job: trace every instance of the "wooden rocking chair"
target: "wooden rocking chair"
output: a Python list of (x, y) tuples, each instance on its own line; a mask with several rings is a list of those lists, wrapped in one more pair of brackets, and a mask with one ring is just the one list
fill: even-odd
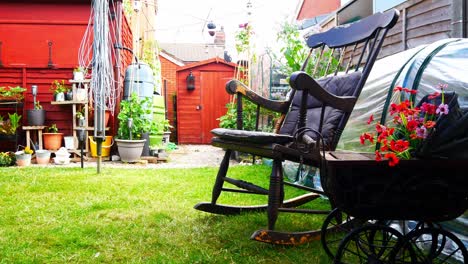
[[(211, 202), (199, 203), (194, 209), (217, 214), (238, 214), (242, 212), (266, 210), (268, 217), (268, 230), (257, 230), (252, 236), (252, 239), (264, 242), (279, 244), (300, 244), (320, 237), (320, 231), (292, 232), (280, 232), (274, 230), (279, 212), (291, 212), (328, 214), (329, 211), (311, 210), (294, 208), (318, 198), (323, 192), (312, 188), (283, 181), (282, 161), (287, 160), (320, 167), (322, 151), (335, 149), (344, 128), (381, 48), (388, 30), (396, 24), (399, 14), (395, 9), (384, 13), (378, 13), (351, 24), (341, 26), (310, 36), (307, 40), (307, 44), (310, 48), (310, 52), (301, 69), (311, 68), (309, 61), (314, 64), (312, 76), (325, 76), (316, 80), (304, 71), (294, 72), (290, 78), (290, 85), (293, 89), (287, 101), (273, 101), (262, 97), (238, 81), (232, 80), (227, 83), (226, 89), (229, 94), (237, 94), (238, 110), (238, 123), (242, 124), (242, 98), (245, 97), (262, 107), (282, 114), (281, 122), (276, 125), (276, 133), (224, 129), (220, 128), (212, 130), (213, 135), (212, 145), (226, 149), (225, 154), (220, 166), (212, 192)], [(269, 188), (265, 189), (252, 183), (227, 177), (230, 156), (233, 150), (273, 159)], [(268, 195), (268, 204), (259, 206), (233, 206), (217, 204), (218, 197), (225, 191), (232, 192)], [(310, 191), (304, 195), (284, 201), (284, 184)], [(223, 188), (225, 182), (232, 184), (238, 188)], [(331, 56), (324, 56), (325, 52)]]

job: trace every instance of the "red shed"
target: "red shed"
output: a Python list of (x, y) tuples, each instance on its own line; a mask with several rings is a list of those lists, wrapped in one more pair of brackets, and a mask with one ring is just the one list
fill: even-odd
[[(34, 84), (38, 85), (38, 99), (43, 107), (47, 111), (46, 120), (46, 125), (56, 123), (60, 130), (69, 136), (72, 130), (71, 117), (71, 107), (50, 104), (53, 96), (50, 90), (51, 83), (55, 80), (72, 80), (72, 71), (78, 64), (78, 52), (80, 44), (88, 24), (91, 8), (91, 0), (73, 0), (69, 1), (53, 0), (26, 0), (24, 1), (0, 1), (0, 53), (0, 86), (21, 86), (28, 89), (25, 93), (24, 107), (21, 111), (25, 118), (26, 109), (33, 109), (31, 86)], [(122, 39), (122, 46), (132, 48), (132, 33), (124, 15), (122, 15), (123, 20), (120, 35)], [(123, 72), (132, 59), (128, 52), (121, 52), (122, 65), (116, 65), (116, 72), (120, 71), (123, 81)], [(23, 118), (21, 123), (25, 124), (26, 120)]]
[[(178, 144), (192, 143), (197, 144), (207, 144), (211, 142), (211, 130), (219, 126), (218, 118), (226, 113), (226, 104), (229, 102), (230, 96), (225, 90), (225, 85), (227, 81), (233, 78), (236, 66), (234, 63), (229, 63), (220, 58), (215, 58), (198, 62), (182, 67), (177, 70), (177, 126)], [(195, 79), (195, 88), (192, 90), (187, 89), (187, 77), (191, 72)]]

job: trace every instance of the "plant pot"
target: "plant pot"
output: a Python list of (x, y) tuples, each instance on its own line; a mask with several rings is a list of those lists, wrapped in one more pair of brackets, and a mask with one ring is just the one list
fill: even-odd
[(73, 93), (72, 91), (68, 91), (67, 93), (66, 91), (65, 98), (67, 101), (72, 101), (73, 99)]
[(65, 94), (62, 92), (60, 93), (55, 94), (55, 101), (59, 102), (64, 101), (65, 101)]
[(114, 139), (117, 144), (120, 157), (123, 162), (135, 162), (139, 160), (142, 154), (143, 149), (146, 140), (132, 140)]
[(170, 141), (170, 137), (171, 133), (170, 131), (167, 131), (163, 133), (162, 142), (163, 146), (166, 146)]
[(57, 150), (61, 147), (62, 143), (63, 133), (43, 133), (43, 138), (44, 140), (43, 145), (44, 143), (44, 148), (48, 150)]
[(84, 73), (80, 71), (78, 72), (73, 72), (73, 80), (78, 81), (83, 81), (84, 79)]
[(31, 158), (32, 156), (33, 155), (24, 153), (24, 151), (17, 151), (16, 153), (15, 151), (16, 163), (19, 166), (29, 166), (31, 163)]
[(31, 126), (43, 126), (45, 122), (46, 112), (44, 109), (30, 109), (32, 110), (27, 110), (27, 116), (28, 124)]
[(50, 156), (51, 152), (47, 150), (38, 150), (34, 153), (36, 153), (36, 163), (42, 165), (44, 165), (49, 164), (50, 158)]
[(82, 88), (78, 88), (77, 90), (76, 88), (76, 92), (75, 96), (77, 101), (85, 101), (87, 98), (87, 90)]
[(163, 133), (157, 133), (159, 134), (155, 134), (149, 135), (149, 144), (150, 148), (159, 148), (162, 144)]
[(81, 127), (85, 127), (86, 126), (85, 122), (86, 123), (84, 118), (78, 118), (78, 126)]
[(105, 110), (105, 120), (104, 127), (107, 127), (109, 122), (110, 116), (110, 112), (111, 114), (110, 110)]

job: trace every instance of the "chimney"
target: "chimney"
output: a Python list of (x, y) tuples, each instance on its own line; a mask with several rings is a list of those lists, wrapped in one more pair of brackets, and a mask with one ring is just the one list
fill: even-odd
[(224, 28), (222, 25), (219, 31), (216, 31), (214, 42), (215, 45), (218, 46), (225, 47), (225, 35)]

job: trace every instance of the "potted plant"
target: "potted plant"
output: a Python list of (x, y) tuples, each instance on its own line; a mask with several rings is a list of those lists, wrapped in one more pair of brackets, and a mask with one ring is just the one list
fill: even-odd
[(17, 165), (20, 166), (29, 166), (31, 163), (31, 159), (33, 152), (33, 150), (28, 147), (25, 147), (24, 150), (15, 152), (16, 162)]
[(61, 146), (62, 145), (63, 133), (59, 133), (56, 124), (53, 124), (45, 130), (48, 132), (44, 133), (43, 134), (44, 143), (44, 148), (50, 150), (58, 150)]
[(22, 87), (18, 86), (14, 87), (8, 87), (8, 89), (4, 87), (0, 87), (0, 101), (15, 101), (19, 102), (23, 100), (24, 98), (23, 92), (27, 90), (26, 89)]
[(50, 88), (50, 90), (54, 93), (54, 97), (55, 101), (59, 102), (61, 101), (65, 101), (65, 91), (66, 93), (69, 89), (68, 88), (65, 84), (65, 80), (63, 80), (60, 82), (56, 80), (55, 79)]
[(31, 109), (27, 110), (27, 120), (29, 125), (32, 126), (43, 126), (45, 121), (46, 112), (42, 107), (42, 106), (39, 101), (36, 101), (34, 96), (34, 101), (35, 101), (34, 105), (34, 109)]
[(73, 71), (73, 80), (78, 81), (83, 81), (85, 77), (85, 71), (84, 67), (80, 66), (77, 66)]
[(140, 160), (146, 140), (141, 138), (143, 133), (148, 133), (151, 126), (151, 107), (150, 98), (146, 98), (141, 101), (136, 93), (132, 93), (129, 99), (121, 102), (119, 116), (118, 114), (119, 125), (116, 142), (117, 142), (118, 150), (121, 160), (125, 162), (134, 162)]
[(78, 122), (78, 126), (80, 127), (84, 127), (86, 126), (85, 117), (84, 113), (82, 112), (83, 110), (84, 112), (84, 108), (83, 107), (82, 111), (78, 111), (77, 110), (76, 117), (76, 118)]
[(169, 120), (165, 119), (163, 122), (163, 137), (162, 141), (163, 145), (167, 145), (168, 144), (170, 140), (170, 136), (171, 132), (170, 129), (173, 128), (170, 124)]

